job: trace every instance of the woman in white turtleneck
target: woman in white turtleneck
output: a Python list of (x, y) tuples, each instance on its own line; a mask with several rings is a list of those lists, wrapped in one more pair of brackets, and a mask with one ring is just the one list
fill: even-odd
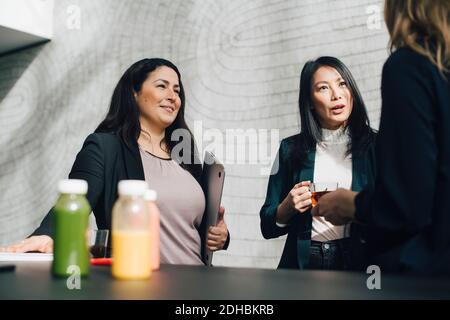
[(331, 57), (322, 57), (314, 61), (307, 62), (302, 71), (300, 82), (299, 108), (301, 119), (301, 133), (282, 140), (276, 164), (275, 162), (269, 182), (266, 200), (260, 212), (262, 233), (266, 240), (288, 234), (285, 247), (279, 264), (280, 268), (332, 269), (337, 270), (360, 269), (364, 266), (364, 231), (362, 227), (354, 225), (335, 226), (320, 217), (311, 217), (312, 205), (310, 187), (311, 182), (337, 182), (339, 187), (357, 191), (373, 183), (375, 174), (374, 155), (373, 151), (375, 134), (371, 128), (364, 103), (355, 81), (347, 67), (338, 59)]

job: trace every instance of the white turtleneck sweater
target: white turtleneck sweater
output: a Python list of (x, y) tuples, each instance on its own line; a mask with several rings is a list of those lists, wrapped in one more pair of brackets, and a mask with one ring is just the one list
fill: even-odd
[[(336, 130), (332, 130), (322, 129), (323, 142), (316, 144), (316, 150), (314, 170), (314, 178), (313, 182), (337, 182), (339, 188), (351, 189), (352, 180), (352, 161), (351, 156), (345, 156), (350, 137), (344, 127)], [(343, 226), (335, 226), (328, 222), (322, 217), (313, 217), (312, 226), (312, 232), (311, 239), (317, 241), (325, 241), (341, 239), (349, 236), (349, 225)]]

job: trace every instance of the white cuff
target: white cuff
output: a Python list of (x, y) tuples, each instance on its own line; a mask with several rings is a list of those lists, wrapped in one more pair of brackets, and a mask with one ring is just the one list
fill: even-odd
[(284, 228), (288, 226), (290, 224), (283, 224), (276, 222), (276, 225), (281, 228)]

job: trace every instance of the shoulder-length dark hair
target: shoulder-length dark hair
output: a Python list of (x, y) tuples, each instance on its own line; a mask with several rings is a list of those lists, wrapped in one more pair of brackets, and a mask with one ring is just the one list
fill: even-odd
[[(139, 120), (140, 112), (134, 94), (140, 91), (144, 82), (153, 71), (160, 67), (165, 66), (174, 70), (178, 76), (180, 89), (179, 96), (181, 101), (181, 105), (176, 118), (172, 124), (165, 129), (165, 138), (161, 143), (166, 142), (169, 154), (178, 142), (171, 139), (173, 132), (178, 129), (184, 129), (189, 135), (191, 140), (189, 143), (190, 149), (190, 161), (179, 163), (183, 168), (187, 170), (197, 179), (200, 177), (202, 168), (198, 158), (197, 151), (192, 133), (189, 129), (184, 119), (185, 105), (185, 95), (180, 73), (177, 67), (171, 62), (167, 60), (159, 58), (151, 58), (138, 61), (131, 65), (122, 76), (115, 88), (111, 100), (109, 110), (105, 118), (94, 132), (103, 132), (114, 133), (118, 135), (129, 148), (136, 144), (141, 132), (141, 128)], [(184, 159), (182, 153), (180, 158)], [(182, 149), (181, 153), (186, 150)]]
[(309, 61), (305, 64), (301, 73), (298, 107), (299, 107), (301, 126), (301, 131), (295, 140), (291, 157), (295, 166), (302, 164), (305, 160), (309, 152), (315, 150), (316, 144), (322, 141), (322, 130), (318, 119), (314, 111), (314, 105), (312, 99), (312, 80), (314, 75), (319, 68), (323, 66), (333, 67), (337, 71), (345, 81), (353, 98), (353, 108), (347, 123), (347, 129), (351, 138), (347, 148), (347, 155), (356, 156), (363, 154), (369, 146), (373, 143), (374, 137), (374, 131), (370, 126), (365, 104), (355, 81), (350, 71), (338, 58), (325, 56), (317, 59)]

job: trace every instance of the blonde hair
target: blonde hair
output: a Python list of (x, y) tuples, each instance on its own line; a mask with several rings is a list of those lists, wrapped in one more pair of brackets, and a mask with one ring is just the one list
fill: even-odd
[(406, 46), (429, 59), (439, 70), (442, 74), (450, 71), (450, 0), (385, 0), (385, 19), (387, 27), (391, 37), (390, 44), (391, 51)]

